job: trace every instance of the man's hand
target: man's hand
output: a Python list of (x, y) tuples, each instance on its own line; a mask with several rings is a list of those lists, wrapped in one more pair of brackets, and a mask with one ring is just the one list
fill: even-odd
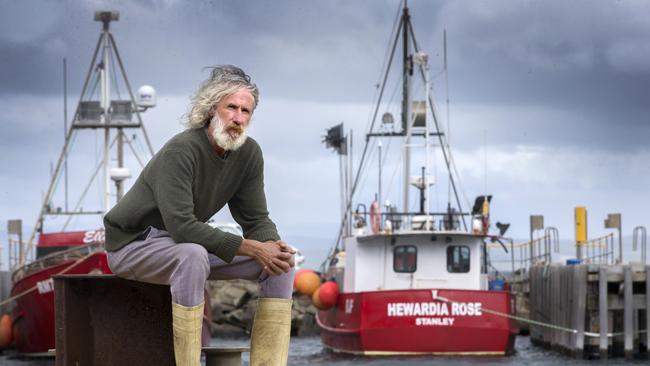
[(291, 258), (289, 262), (290, 266), (293, 267), (295, 266), (294, 254), (296, 254), (296, 250), (285, 242), (286, 241), (280, 240), (279, 241), (271, 242), (277, 244), (283, 252), (289, 253), (291, 254)]
[(295, 252), (286, 242), (280, 241), (273, 241), (264, 243), (250, 239), (244, 239), (237, 254), (252, 257), (260, 264), (267, 273), (274, 275), (280, 275), (289, 271), (294, 265), (293, 255)]

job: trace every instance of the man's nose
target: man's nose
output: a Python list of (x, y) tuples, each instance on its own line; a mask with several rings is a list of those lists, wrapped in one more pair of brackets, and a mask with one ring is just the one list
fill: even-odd
[(243, 124), (245, 119), (244, 118), (243, 112), (241, 110), (237, 110), (233, 115), (232, 122), (238, 125), (239, 125)]

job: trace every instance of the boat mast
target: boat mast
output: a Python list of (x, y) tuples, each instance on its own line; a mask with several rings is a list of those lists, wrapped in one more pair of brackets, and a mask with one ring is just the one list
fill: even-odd
[[(110, 179), (115, 180), (118, 201), (123, 194), (123, 181), (131, 175), (124, 167), (123, 149), (124, 137), (123, 128), (136, 128), (142, 131), (149, 152), (153, 156), (153, 149), (142, 121), (140, 113), (155, 105), (155, 91), (147, 85), (148, 100), (137, 103), (131, 88), (114, 39), (109, 29), (110, 22), (119, 20), (119, 12), (99, 11), (94, 13), (94, 21), (102, 21), (102, 30), (97, 42), (74, 115), (65, 135), (65, 141), (40, 210), (39, 215), (29, 240), (26, 244), (27, 248), (19, 261), (19, 266), (23, 266), (34, 245), (36, 234), (44, 231), (45, 215), (63, 215), (71, 217), (75, 215), (103, 215), (110, 209), (111, 199)], [(67, 158), (73, 136), (78, 129), (104, 129), (103, 163), (97, 168), (96, 174), (103, 167), (103, 182), (102, 209), (94, 211), (85, 211), (78, 206), (69, 210), (67, 206), (67, 193), (65, 209), (50, 207), (58, 179), (67, 163)], [(117, 62), (116, 68), (120, 71), (129, 94), (129, 100), (112, 100), (110, 95), (111, 73), (110, 62), (113, 51)], [(110, 128), (118, 129), (116, 139), (118, 168), (115, 172), (110, 169), (111, 137)], [(93, 92), (88, 93), (93, 71), (98, 78), (100, 95), (99, 101), (91, 100)], [(81, 195), (79, 204), (90, 186)], [(103, 54), (98, 59), (100, 48)]]
[(403, 88), (402, 111), (401, 119), (402, 121), (402, 128), (405, 134), (404, 152), (403, 191), (403, 212), (409, 212), (409, 189), (410, 167), (411, 122), (411, 115), (410, 88), (412, 73), (412, 60), (409, 54), (409, 37), (410, 17), (407, 5), (407, 0), (404, 0), (404, 4), (402, 18), (402, 26), (401, 28), (403, 32), (402, 36), (403, 46)]
[(109, 114), (110, 104), (110, 83), (109, 79), (110, 55), (109, 25), (112, 18), (111, 16), (97, 17), (96, 15), (95, 19), (103, 22), (102, 36), (103, 42), (103, 59), (100, 68), (101, 92), (101, 107), (103, 111), (99, 121), (104, 125), (104, 155), (103, 159), (104, 175), (104, 191), (103, 195), (104, 203), (104, 211), (108, 212), (110, 205), (110, 127), (109, 128), (110, 120)]
[[(65, 140), (68, 129), (67, 122), (67, 62), (65, 57), (63, 60), (63, 81), (64, 103), (64, 132), (63, 136)], [(64, 181), (65, 187), (65, 210), (67, 211), (69, 210), (68, 203), (68, 170), (67, 157), (64, 162), (64, 171), (65, 177)]]

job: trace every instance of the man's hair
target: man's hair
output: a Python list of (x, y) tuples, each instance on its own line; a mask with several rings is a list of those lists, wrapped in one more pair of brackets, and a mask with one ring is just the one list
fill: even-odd
[(209, 78), (202, 83), (197, 92), (191, 99), (191, 109), (187, 116), (186, 128), (203, 128), (210, 119), (210, 111), (225, 97), (241, 89), (249, 90), (254, 99), (253, 111), (258, 103), (259, 91), (256, 85), (251, 82), (251, 78), (239, 67), (232, 65), (218, 65), (213, 67)]

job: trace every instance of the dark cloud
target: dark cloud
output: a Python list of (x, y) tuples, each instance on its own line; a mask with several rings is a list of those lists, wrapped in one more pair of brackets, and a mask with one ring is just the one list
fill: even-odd
[[(175, 0), (103, 1), (1, 1), (0, 5), (0, 100), (5, 112), (0, 120), (0, 135), (13, 137), (0, 146), (1, 155), (23, 158), (10, 160), (1, 193), (6, 213), (20, 204), (21, 216), (33, 217), (48, 175), (49, 161), (55, 159), (61, 144), (62, 58), (68, 58), (69, 105), (75, 105), (100, 32), (100, 24), (92, 20), (94, 10), (113, 9), (121, 12), (120, 20), (111, 27), (134, 89), (145, 83), (157, 87), (160, 105), (144, 117), (156, 147), (182, 128), (178, 122), (189, 97), (207, 74), (203, 67), (226, 62), (241, 65), (252, 75), (262, 91), (262, 102), (254, 120), (253, 135), (263, 144), (271, 172), (267, 186), (273, 190), (270, 200), (282, 222), (309, 216), (314, 207), (328, 204), (327, 224), (335, 223), (338, 193), (327, 187), (336, 184), (336, 158), (319, 143), (325, 128), (342, 121), (355, 129), (355, 145), (360, 146), (399, 6), (397, 1), (179, 1)], [(551, 210), (551, 204), (573, 204), (565, 189), (573, 184), (571, 169), (545, 169), (544, 174), (557, 175), (555, 187), (545, 186), (545, 198), (532, 199), (526, 185), (542, 185), (539, 180), (516, 180), (531, 175), (526, 165), (531, 161), (541, 167), (550, 164), (539, 156), (527, 161), (532, 146), (567, 159), (552, 159), (555, 168), (571, 157), (580, 157), (598, 167), (589, 171), (590, 178), (608, 175), (603, 190), (615, 190), (617, 178), (635, 180), (623, 186), (647, 200), (642, 187), (648, 179), (622, 167), (628, 158), (643, 172), (647, 172), (634, 156), (647, 154), (650, 73), (649, 4), (643, 2), (543, 1), (414, 1), (409, 1), (412, 22), (421, 48), (429, 54), (440, 121), (446, 126), (445, 82), (442, 70), (442, 31), (447, 28), (452, 144), (467, 161), (476, 160), (482, 146), (489, 145), (505, 163), (521, 168), (522, 174), (500, 178), (499, 204), (511, 215), (523, 218), (520, 226), (525, 227), (526, 210)], [(393, 81), (385, 96), (393, 103), (392, 112), (399, 101), (399, 86)], [(329, 163), (335, 168), (316, 184), (303, 171), (316, 176)], [(297, 189), (309, 208), (288, 207)], [(623, 207), (631, 208), (637, 203), (628, 196), (616, 196)], [(481, 175), (471, 177), (468, 185), (481, 186)], [(300, 182), (300, 188), (285, 187), (286, 182)], [(465, 164), (476, 171), (482, 171), (482, 166)], [(392, 70), (400, 70), (400, 60), (396, 60)], [(573, 158), (570, 168), (582, 165)]]

